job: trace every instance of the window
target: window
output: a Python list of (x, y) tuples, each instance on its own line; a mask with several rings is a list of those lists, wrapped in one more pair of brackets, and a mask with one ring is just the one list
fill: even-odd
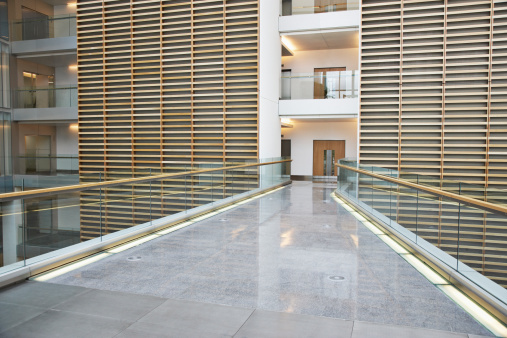
[(11, 104), (10, 101), (10, 94), (9, 71), (9, 49), (6, 44), (0, 43), (0, 107), (9, 108)]

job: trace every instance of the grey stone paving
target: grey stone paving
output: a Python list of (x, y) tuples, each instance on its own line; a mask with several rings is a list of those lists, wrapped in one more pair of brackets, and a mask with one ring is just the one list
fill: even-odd
[[(164, 298), (111, 291), (104, 291), (73, 286), (64, 286), (61, 293), (50, 284), (38, 282), (26, 282), (0, 290), (0, 337), (138, 337), (142, 338), (157, 337), (333, 337), (369, 337), (390, 338), (394, 337), (479, 338), (479, 336), (442, 331), (331, 318), (270, 311)], [(36, 302), (33, 298), (33, 294), (40, 294)]]
[[(335, 185), (296, 181), (292, 186), (152, 241), (53, 279), (49, 283), (27, 282), (0, 291), (0, 336), (4, 337), (114, 337), (328, 337), (471, 337), (475, 335), (491, 336), (489, 332), (443, 294), (346, 211), (329, 198)], [(328, 276), (344, 276), (344, 281), (331, 281)], [(142, 257), (136, 261), (126, 260), (130, 256)]]

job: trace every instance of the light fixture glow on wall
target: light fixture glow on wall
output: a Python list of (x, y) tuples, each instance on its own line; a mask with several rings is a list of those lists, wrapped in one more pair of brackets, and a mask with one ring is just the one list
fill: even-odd
[(71, 124), (69, 125), (69, 129), (73, 131), (78, 131), (78, 124), (76, 123)]
[(73, 71), (77, 70), (78, 66), (76, 65), (69, 65), (68, 68), (69, 70), (73, 70)]
[(293, 128), (293, 121), (292, 123), (291, 119), (287, 118), (281, 118), (281, 127), (284, 128)]
[(281, 36), (281, 41), (284, 46), (291, 52), (294, 54), (293, 52), (297, 50), (297, 49), (294, 45), (290, 39), (285, 36)]

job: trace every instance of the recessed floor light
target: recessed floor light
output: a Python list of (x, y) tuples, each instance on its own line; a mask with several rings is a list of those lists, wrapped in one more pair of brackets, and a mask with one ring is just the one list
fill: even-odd
[(142, 257), (140, 256), (130, 256), (132, 257), (128, 257), (127, 260), (130, 261), (138, 261), (142, 259)]
[(344, 281), (345, 279), (346, 278), (342, 276), (332, 275), (334, 276), (330, 276), (327, 278), (333, 281)]

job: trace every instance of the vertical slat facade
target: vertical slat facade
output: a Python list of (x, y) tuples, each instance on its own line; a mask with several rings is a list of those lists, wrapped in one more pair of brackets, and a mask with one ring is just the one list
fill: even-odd
[[(83, 182), (136, 176), (162, 172), (169, 173), (204, 167), (210, 163), (241, 162), (258, 158), (258, 96), (259, 0), (78, 0), (77, 6), (79, 121), (79, 142), (80, 172)], [(209, 200), (206, 194), (183, 191), (192, 184), (181, 179), (157, 184), (126, 187), (99, 192), (82, 193), (81, 226), (82, 239), (94, 238), (100, 233), (108, 233), (205, 203)], [(151, 214), (142, 211), (151, 208)], [(190, 195), (190, 202), (184, 201)]]
[[(361, 24), (361, 87), (359, 136), (360, 140), (359, 159), (362, 164), (383, 167), (401, 172), (417, 173), (431, 178), (422, 183), (445, 187), (483, 198), (487, 189), (507, 187), (507, 132), (506, 60), (507, 6), (504, 2), (465, 0), (363, 0)], [(440, 204), (410, 190), (397, 187), (401, 197), (388, 206), (400, 209), (397, 221), (418, 234), (502, 285), (507, 286), (507, 237), (504, 233), (504, 226), (494, 217), (469, 208), (458, 209), (447, 204)], [(380, 185), (373, 192), (372, 201), (382, 206), (388, 192)], [(448, 180), (471, 182), (461, 186)], [(416, 180), (416, 176), (405, 175)]]

